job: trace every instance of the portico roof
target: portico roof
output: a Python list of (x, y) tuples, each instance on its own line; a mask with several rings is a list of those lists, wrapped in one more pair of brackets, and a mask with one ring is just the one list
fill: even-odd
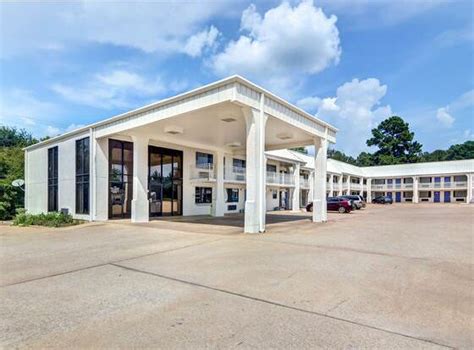
[[(36, 148), (59, 141), (66, 138), (85, 133), (91, 130), (99, 132), (107, 128), (121, 130), (118, 126), (129, 127), (135, 123), (145, 124), (156, 116), (160, 117), (166, 109), (170, 113), (185, 113), (191, 104), (194, 109), (212, 105), (222, 101), (227, 101), (244, 104), (255, 108), (259, 108), (258, 94), (264, 94), (266, 98), (263, 107), (266, 114), (273, 115), (282, 121), (291, 122), (295, 127), (304, 131), (327, 138), (331, 142), (335, 142), (336, 128), (328, 123), (308, 113), (278, 96), (240, 76), (235, 75), (195, 89), (112, 117), (74, 130), (41, 142), (25, 148), (27, 150)], [(199, 99), (199, 105), (191, 103)]]

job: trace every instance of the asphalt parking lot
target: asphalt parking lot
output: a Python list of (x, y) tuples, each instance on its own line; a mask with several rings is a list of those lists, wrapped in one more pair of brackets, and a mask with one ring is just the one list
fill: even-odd
[(473, 266), (474, 206), (466, 205), (406, 205), (374, 206), (349, 214), (330, 214), (328, 224), (312, 224), (305, 213), (292, 219), (283, 212), (269, 218), (268, 232), (261, 235), (243, 235), (239, 219), (205, 220), (197, 218), (155, 221), (148, 224), (131, 224), (127, 222), (96, 223), (60, 229), (0, 227), (1, 249), (0, 346), (4, 348), (133, 348), (310, 348), (473, 348), (474, 283)]

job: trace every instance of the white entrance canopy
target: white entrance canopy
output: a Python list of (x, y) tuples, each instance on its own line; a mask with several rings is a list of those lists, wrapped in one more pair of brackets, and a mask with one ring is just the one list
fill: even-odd
[(100, 200), (103, 195), (100, 188), (107, 171), (103, 164), (107, 162), (107, 151), (99, 144), (102, 139), (121, 137), (131, 139), (134, 145), (133, 150), (134, 163), (132, 213), (132, 221), (140, 222), (148, 220), (147, 165), (148, 146), (152, 140), (172, 144), (184, 144), (189, 147), (212, 150), (217, 153), (217, 204), (223, 201), (221, 194), (224, 192), (222, 162), (224, 152), (245, 155), (247, 164), (246, 176), (245, 231), (250, 233), (263, 232), (265, 228), (266, 151), (313, 145), (315, 146), (315, 172), (312, 180), (314, 185), (313, 198), (314, 205), (313, 220), (317, 222), (326, 221), (326, 155), (328, 143), (336, 143), (336, 128), (240, 76), (233, 76), (193, 90), (102, 121), (29, 147), (27, 151), (79, 135), (89, 133), (92, 143), (91, 171), (92, 183), (92, 219), (99, 219), (99, 213), (106, 211)]

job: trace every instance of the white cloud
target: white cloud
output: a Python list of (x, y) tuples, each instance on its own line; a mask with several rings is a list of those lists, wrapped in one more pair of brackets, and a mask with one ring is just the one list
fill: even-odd
[(236, 40), (230, 41), (223, 50), (212, 57), (210, 64), (216, 74), (222, 76), (234, 74), (241, 74), (257, 81), (264, 81), (269, 86), (273, 86), (273, 91), (291, 87), (295, 90), (295, 82), (300, 81), (305, 75), (318, 73), (331, 65), (339, 62), (341, 52), (339, 34), (336, 24), (337, 18), (333, 16), (327, 16), (321, 9), (314, 6), (312, 1), (304, 1), (293, 7), (289, 3), (285, 2), (278, 6), (267, 11), (263, 16), (258, 12), (253, 4), (243, 12), (241, 20), (241, 31), (245, 33)]
[(54, 126), (60, 117), (61, 109), (56, 105), (41, 99), (34, 95), (31, 91), (20, 89), (12, 89), (5, 92), (0, 95), (0, 125), (6, 125), (25, 129), (31, 132), (33, 135), (41, 137), (54, 135), (59, 133), (60, 129)]
[(454, 114), (474, 106), (474, 90), (469, 90), (461, 95), (448, 105), (444, 107), (438, 108), (436, 112), (436, 118), (443, 126), (447, 127), (451, 127), (454, 123), (456, 119), (453, 115)]
[(436, 116), (437, 120), (445, 126), (447, 127), (451, 127), (455, 120), (449, 113), (449, 111), (448, 113), (449, 107), (442, 107), (437, 110), (437, 112)]
[(298, 103), (302, 108), (306, 102), (311, 101), (318, 102), (312, 106), (313, 110), (317, 107), (317, 116), (333, 124), (340, 129), (337, 138), (337, 147), (352, 155), (356, 155), (360, 152), (367, 149), (365, 142), (370, 134), (370, 130), (376, 126), (382, 120), (392, 115), (392, 111), (390, 105), (381, 105), (381, 101), (386, 94), (387, 90), (387, 85), (381, 85), (378, 79), (372, 78), (363, 80), (355, 79), (342, 85), (337, 89), (335, 97), (329, 97), (321, 99), (314, 97), (300, 100)]
[(297, 106), (308, 112), (314, 112), (318, 109), (322, 102), (321, 98), (315, 96), (313, 97), (307, 97), (299, 99), (296, 103)]
[(185, 53), (192, 57), (196, 57), (200, 56), (206, 49), (210, 49), (210, 50), (214, 49), (217, 43), (217, 40), (220, 33), (213, 25), (208, 29), (206, 29), (188, 38), (187, 42), (183, 49)]
[(94, 75), (81, 86), (77, 84), (72, 85), (60, 84), (56, 84), (52, 86), (52, 90), (59, 94), (65, 99), (81, 105), (85, 105), (103, 109), (124, 108), (136, 107), (137, 101), (143, 101), (143, 98), (155, 97), (166, 92), (173, 91), (174, 88), (182, 89), (182, 85), (175, 83), (165, 84), (161, 78), (147, 79), (138, 74), (121, 69), (117, 69), (106, 73), (99, 73)]
[(196, 1), (183, 3), (177, 2), (134, 1), (130, 2), (71, 1), (67, 2), (0, 2), (0, 29), (2, 33), (1, 51), (3, 56), (34, 52), (39, 49), (52, 50), (61, 50), (83, 43), (98, 43), (124, 46), (138, 49), (148, 52), (155, 52), (166, 53), (181, 52), (186, 40), (195, 33), (212, 17), (228, 6), (226, 2), (216, 1), (203, 4)]

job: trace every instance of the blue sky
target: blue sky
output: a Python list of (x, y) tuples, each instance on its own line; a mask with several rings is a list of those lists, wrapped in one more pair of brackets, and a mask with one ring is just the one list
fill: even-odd
[(390, 115), (400, 115), (409, 122), (417, 138), (427, 151), (474, 139), (474, 25), (472, 1), (402, 0), (315, 1), (300, 2), (249, 1), (167, 2), (142, 1), (138, 2), (89, 1), (81, 2), (1, 2), (0, 7), (0, 61), (0, 124), (26, 128), (38, 136), (55, 135), (233, 74), (240, 74), (337, 126), (340, 130), (336, 147), (352, 155), (367, 149), (365, 142), (372, 127)]

